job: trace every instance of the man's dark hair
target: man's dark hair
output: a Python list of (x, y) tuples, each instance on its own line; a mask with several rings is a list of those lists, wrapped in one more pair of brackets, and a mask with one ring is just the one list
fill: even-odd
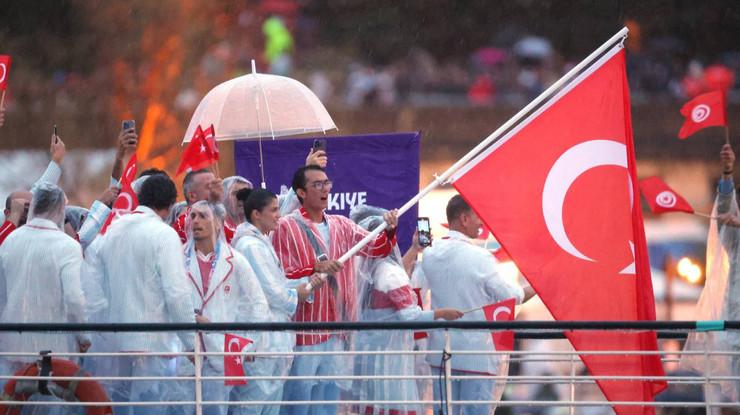
[(465, 200), (459, 194), (452, 197), (449, 201), (446, 208), (446, 215), (448, 224), (451, 224), (454, 220), (459, 218), (461, 214), (470, 212), (471, 208)]
[(311, 170), (325, 172), (325, 169), (317, 165), (306, 165), (308, 166), (303, 166), (296, 170), (294, 174), (291, 186), (302, 205), (303, 201), (300, 196), (297, 196), (297, 190), (302, 189), (306, 190), (307, 179), (305, 173)]
[(156, 174), (144, 181), (138, 194), (138, 199), (140, 204), (155, 210), (168, 209), (175, 203), (177, 195), (176, 187), (173, 181), (167, 176)]
[(147, 176), (151, 176), (157, 174), (163, 175), (169, 177), (169, 175), (163, 170), (155, 168), (150, 168), (141, 172), (138, 176), (138, 178), (144, 177)]
[(261, 211), (273, 200), (277, 198), (276, 194), (264, 189), (241, 189), (236, 194), (237, 199), (243, 203), (244, 211), (247, 221), (251, 223), (251, 215), (253, 211)]
[(192, 184), (194, 177), (201, 173), (207, 173), (211, 171), (203, 167), (203, 169), (191, 171), (186, 174), (183, 180), (183, 190), (184, 196), (189, 205), (191, 203), (188, 197), (188, 194), (191, 189)]

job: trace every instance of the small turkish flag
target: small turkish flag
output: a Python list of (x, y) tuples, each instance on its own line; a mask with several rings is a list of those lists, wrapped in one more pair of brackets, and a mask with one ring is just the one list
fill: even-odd
[(694, 213), (694, 210), (689, 203), (666, 184), (658, 176), (653, 176), (639, 181), (639, 187), (641, 192), (653, 213), (680, 212)]
[[(500, 302), (488, 305), (483, 307), (484, 314), (487, 321), (513, 321), (515, 316), (514, 313), (516, 302), (515, 298), (511, 298)], [(492, 331), (492, 336), (495, 348), (498, 351), (513, 351), (514, 339), (514, 335), (513, 331)]]
[[(242, 362), (242, 355), (224, 355), (224, 376), (245, 377), (245, 374)], [(239, 352), (241, 353), (248, 345), (252, 343), (252, 340), (231, 334), (225, 334), (224, 351), (230, 353)], [(235, 380), (225, 380), (224, 385), (246, 385), (247, 381), (244, 379), (237, 379)]]
[(203, 135), (206, 142), (208, 148), (212, 155), (212, 158), (217, 161), (220, 159), (220, 155), (217, 143), (215, 139), (215, 129), (212, 123), (209, 128), (203, 131)]
[(7, 86), (8, 76), (11, 64), (11, 57), (8, 55), (0, 55), (0, 90), (6, 90)]
[(721, 91), (713, 91), (697, 96), (688, 102), (681, 108), (680, 113), (686, 118), (678, 134), (678, 138), (684, 139), (702, 129), (713, 126), (727, 126), (725, 94)]
[(130, 159), (126, 166), (120, 181), (121, 187), (118, 197), (114, 201), (111, 212), (99, 232), (102, 236), (106, 232), (108, 227), (116, 218), (131, 212), (138, 206), (138, 199), (132, 187), (132, 182), (136, 179), (137, 167), (136, 165), (137, 161), (136, 153)]
[(212, 164), (213, 162), (218, 160), (218, 156), (213, 154), (205, 137), (203, 130), (198, 125), (192, 139), (184, 151), (182, 156), (180, 165), (176, 173), (177, 176), (184, 171), (190, 171), (202, 169)]

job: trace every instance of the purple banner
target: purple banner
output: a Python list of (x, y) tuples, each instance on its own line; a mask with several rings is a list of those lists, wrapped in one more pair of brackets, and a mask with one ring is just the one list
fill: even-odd
[[(388, 209), (400, 207), (419, 192), (420, 132), (405, 133), (320, 137), (326, 138), (329, 161), (326, 174), (333, 182), (327, 212), (348, 216), (351, 207), (360, 204), (378, 206)], [(265, 176), (268, 189), (278, 194), (282, 185), (289, 187), (296, 169), (305, 164), (305, 159), (312, 145), (314, 138), (266, 140), (262, 141)], [(258, 187), (260, 182), (259, 153), (258, 141), (244, 141), (235, 143), (235, 164), (237, 174), (249, 179)], [(398, 240), (403, 254), (409, 248), (416, 225), (417, 205), (400, 218)]]

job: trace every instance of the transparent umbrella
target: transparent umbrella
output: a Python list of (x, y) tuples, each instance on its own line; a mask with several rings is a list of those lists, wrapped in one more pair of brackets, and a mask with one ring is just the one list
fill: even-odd
[[(269, 138), (276, 139), (282, 137), (308, 133), (324, 132), (337, 128), (324, 106), (315, 94), (301, 82), (291, 78), (274, 75), (257, 73), (254, 61), (252, 61), (252, 73), (219, 84), (206, 94), (197, 107), (192, 117), (183, 139), (183, 143), (189, 142), (198, 125), (205, 127), (214, 125), (216, 141), (243, 140)], [(261, 144), (260, 146), (260, 163), (263, 164)], [(262, 181), (264, 186), (264, 169), (262, 169)]]

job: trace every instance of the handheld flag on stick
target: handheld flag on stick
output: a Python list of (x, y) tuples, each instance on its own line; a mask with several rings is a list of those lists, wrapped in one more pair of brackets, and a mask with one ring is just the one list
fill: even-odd
[[(241, 355), (224, 355), (224, 376), (234, 376), (245, 377), (245, 374)], [(226, 333), (224, 339), (224, 351), (230, 353), (237, 352), (241, 353), (248, 345), (252, 343), (252, 340), (235, 335)], [(224, 385), (246, 385), (247, 381), (244, 379), (239, 379), (237, 380), (225, 380)]]
[(686, 118), (678, 134), (678, 138), (684, 139), (704, 128), (715, 126), (723, 126), (727, 127), (726, 114), (726, 105), (724, 92), (720, 91), (714, 91), (697, 96), (682, 106), (680, 112)]
[(678, 212), (695, 213), (695, 211), (687, 201), (665, 183), (658, 176), (652, 176), (639, 181), (639, 188), (649, 207), (652, 213)]
[(203, 130), (198, 126), (191, 141), (185, 149), (182, 156), (181, 161), (176, 173), (178, 175), (185, 171), (189, 171), (201, 169), (206, 167), (218, 160), (218, 153), (214, 154), (205, 137)]
[[(510, 298), (501, 302), (487, 305), (482, 308), (487, 321), (513, 321), (515, 316), (514, 309), (515, 311), (516, 301), (514, 298)], [(492, 336), (495, 348), (498, 351), (513, 351), (514, 347), (514, 331), (492, 331)]]

